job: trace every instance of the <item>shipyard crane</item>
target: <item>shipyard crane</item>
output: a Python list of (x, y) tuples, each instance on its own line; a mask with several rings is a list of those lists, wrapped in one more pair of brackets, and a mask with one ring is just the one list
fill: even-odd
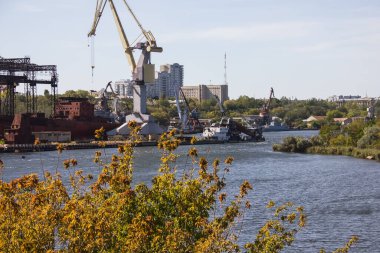
[(263, 120), (263, 124), (266, 125), (270, 124), (270, 115), (269, 113), (271, 102), (274, 97), (274, 91), (272, 87), (270, 89), (270, 93), (269, 98), (263, 105), (260, 111), (260, 118), (261, 116)]
[(224, 107), (221, 102), (218, 96), (216, 95), (214, 95), (215, 98), (217, 102), (220, 109), (221, 116), (224, 117), (225, 115), (225, 111)]
[[(150, 64), (150, 52), (163, 52), (162, 48), (157, 46), (156, 40), (151, 31), (145, 30), (131, 9), (126, 0), (123, 1), (126, 7), (138, 26), (146, 40), (145, 42), (138, 42), (134, 45), (130, 45), (113, 0), (97, 0), (96, 8), (93, 23), (90, 31), (87, 36), (93, 38), (96, 34), (96, 30), (105, 7), (108, 2), (113, 15), (123, 48), (132, 72), (132, 81), (134, 85), (134, 104), (133, 109), (135, 113), (146, 114), (146, 91), (145, 82), (152, 82), (154, 79), (154, 65)], [(134, 49), (141, 50), (141, 54), (137, 64), (133, 54)], [(95, 67), (93, 62), (91, 68)]]
[[(183, 91), (181, 87), (177, 87), (175, 91), (176, 106), (180, 122), (176, 122), (176, 120), (172, 120), (170, 125), (169, 127), (170, 129), (179, 127), (184, 133), (196, 133), (201, 132), (203, 131), (203, 127), (199, 120), (199, 114), (196, 108), (190, 110), (190, 106)], [(183, 111), (180, 105), (180, 97), (182, 97), (184, 102), (184, 106)]]

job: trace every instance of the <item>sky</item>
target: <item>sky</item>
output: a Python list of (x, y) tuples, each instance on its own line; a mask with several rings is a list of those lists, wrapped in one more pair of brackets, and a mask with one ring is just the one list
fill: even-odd
[[(324, 99), (333, 95), (355, 95), (380, 97), (380, 1), (376, 0), (179, 0), (129, 0), (128, 3), (146, 30), (151, 30), (163, 52), (152, 54), (152, 63), (156, 64), (156, 71), (161, 64), (176, 63), (184, 65), (184, 85), (211, 84), (224, 84), (224, 54), (227, 54), (227, 77), (230, 98), (237, 98), (242, 95), (259, 98), (268, 97), (272, 86), (277, 98), (285, 97), (302, 99), (317, 98)], [(95, 61), (94, 78), (91, 74), (91, 52), (87, 35), (91, 27), (96, 4), (96, 0), (66, 0), (62, 1), (40, 0), (0, 0), (0, 56), (7, 58), (30, 56), (33, 63), (44, 65), (57, 65), (59, 76), (59, 93), (73, 89), (98, 90), (105, 87), (108, 81), (131, 78), (131, 71), (123, 51), (116, 27), (109, 6), (107, 6), (98, 26), (95, 41)], [(122, 0), (114, 0), (128, 38), (131, 43), (141, 34), (138, 27), (127, 11)], [(42, 92), (45, 86), (37, 89)], [(135, 58), (139, 56), (137, 51)]]

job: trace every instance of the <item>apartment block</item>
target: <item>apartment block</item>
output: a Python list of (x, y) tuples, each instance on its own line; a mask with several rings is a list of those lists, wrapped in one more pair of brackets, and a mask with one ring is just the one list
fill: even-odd
[(119, 96), (123, 98), (128, 97), (132, 97), (133, 95), (133, 88), (132, 81), (129, 79), (122, 79), (114, 82), (114, 89), (115, 93), (119, 94)]
[[(184, 66), (177, 63), (173, 64), (160, 65), (160, 71), (156, 75), (156, 79), (154, 84), (149, 84), (150, 88), (147, 91), (147, 96), (150, 97), (161, 97), (159, 98), (175, 97), (175, 91), (177, 87), (183, 87), (184, 71)], [(152, 87), (155, 85), (157, 87)]]

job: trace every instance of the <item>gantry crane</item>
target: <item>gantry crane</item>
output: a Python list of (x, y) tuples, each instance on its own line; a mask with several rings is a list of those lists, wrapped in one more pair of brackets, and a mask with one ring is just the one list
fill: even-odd
[[(90, 31), (88, 34), (89, 38), (95, 36), (97, 27), (105, 7), (108, 2), (111, 9), (124, 51), (132, 72), (132, 80), (134, 88), (133, 87), (134, 92), (133, 97), (134, 97), (133, 110), (135, 113), (146, 114), (146, 91), (145, 82), (154, 82), (154, 65), (150, 64), (150, 52), (163, 52), (162, 48), (157, 46), (156, 40), (151, 31), (146, 31), (141, 24), (125, 0), (123, 0), (124, 3), (129, 12), (139, 27), (146, 40), (145, 42), (139, 42), (132, 46), (130, 45), (120, 19), (113, 0), (97, 0), (96, 8), (93, 23)], [(141, 50), (141, 54), (137, 64), (134, 58), (133, 51), (135, 49)], [(94, 68), (94, 63), (92, 63), (92, 68)]]

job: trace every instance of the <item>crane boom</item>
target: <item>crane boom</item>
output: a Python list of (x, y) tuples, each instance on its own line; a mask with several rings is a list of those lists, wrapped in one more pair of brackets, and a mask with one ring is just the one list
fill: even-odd
[(113, 0), (105, 0), (103, 3), (103, 0), (98, 0), (97, 2), (95, 16), (92, 27), (89, 33), (88, 34), (89, 38), (91, 36), (95, 36), (96, 30), (104, 9), (107, 2), (108, 1), (115, 21), (123, 48), (129, 64), (131, 68), (132, 72), (134, 72), (136, 68), (136, 64), (132, 51), (132, 49), (127, 38), (121, 22), (113, 1)]
[(214, 98), (215, 98), (220, 109), (221, 115), (222, 117), (225, 116), (225, 110), (218, 96), (214, 94)]
[(266, 105), (266, 109), (269, 110), (271, 103), (271, 102), (274, 97), (274, 91), (272, 87), (271, 87), (270, 91), (270, 95), (268, 101)]
[(131, 67), (132, 72), (134, 72), (136, 68), (136, 63), (132, 52), (132, 48), (130, 46), (124, 30), (122, 25), (118, 14), (114, 5), (113, 0), (108, 0), (110, 5), (115, 22), (119, 33), (120, 39), (121, 41), (127, 57), (127, 59)]
[(141, 24), (126, 1), (127, 0), (123, 0), (127, 8), (131, 15), (132, 16), (139, 27), (142, 33), (145, 37), (146, 38), (149, 45), (147, 48), (147, 51), (150, 52), (162, 52), (162, 48), (158, 48), (156, 42), (155, 38), (151, 32), (152, 31), (146, 31)]
[[(156, 41), (153, 35), (150, 31), (146, 31), (138, 20), (125, 0), (123, 0), (128, 10), (146, 38), (147, 42), (137, 42), (136, 45), (131, 46), (128, 40), (120, 19), (114, 4), (114, 0), (97, 0), (96, 10), (92, 27), (87, 36), (95, 36), (95, 32), (107, 1), (109, 3), (114, 19), (125, 54), (132, 71), (133, 92), (134, 102), (133, 112), (145, 114), (146, 112), (146, 92), (145, 81), (150, 82), (154, 79), (154, 65), (150, 61), (150, 52), (163, 52), (162, 48), (157, 46)], [(133, 54), (134, 49), (141, 50), (141, 54), (137, 64)]]
[(270, 109), (271, 102), (274, 97), (274, 91), (272, 87), (271, 86), (270, 93), (268, 101), (264, 102), (264, 103), (260, 111), (260, 116), (262, 117), (264, 125), (265, 124), (269, 124), (271, 120), (270, 117), (269, 113)]

